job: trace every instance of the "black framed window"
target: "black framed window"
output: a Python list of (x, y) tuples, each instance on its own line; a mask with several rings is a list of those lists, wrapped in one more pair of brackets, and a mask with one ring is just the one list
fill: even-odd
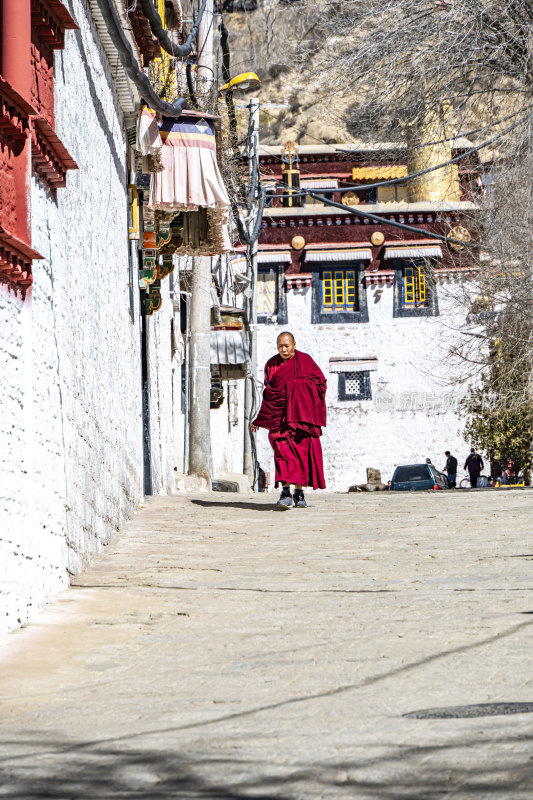
[(305, 206), (322, 206), (327, 205), (328, 201), (333, 201), (334, 199), (335, 190), (313, 189), (312, 191), (318, 194), (326, 200), (320, 200), (307, 194), (305, 197)]
[(415, 259), (395, 262), (395, 282), (394, 317), (427, 316), (435, 316), (439, 314), (436, 290), (432, 265), (425, 259)]
[(313, 273), (312, 285), (313, 289), (312, 323), (337, 322), (368, 322), (368, 312), (364, 279), (364, 262), (358, 262), (335, 264), (331, 266), (317, 264), (317, 268)]
[(372, 398), (371, 390), (370, 371), (357, 371), (355, 372), (344, 372), (338, 373), (338, 399), (342, 401), (346, 400), (351, 401), (364, 400), (368, 400)]
[(286, 293), (284, 283), (284, 269), (282, 265), (259, 265), (257, 276), (257, 317), (258, 323), (266, 323), (275, 321), (279, 324), (285, 325), (288, 321), (287, 314), (287, 308)]

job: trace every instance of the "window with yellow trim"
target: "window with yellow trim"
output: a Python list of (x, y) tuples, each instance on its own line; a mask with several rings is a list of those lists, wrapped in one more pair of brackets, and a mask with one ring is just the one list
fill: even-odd
[(352, 269), (343, 268), (339, 269), (326, 269), (321, 272), (322, 310), (327, 312), (352, 311), (358, 311), (358, 299), (357, 295), (356, 270)]
[(429, 298), (428, 299), (426, 273), (424, 264), (414, 265), (404, 267), (402, 273), (402, 305), (406, 308), (412, 308), (427, 307)]

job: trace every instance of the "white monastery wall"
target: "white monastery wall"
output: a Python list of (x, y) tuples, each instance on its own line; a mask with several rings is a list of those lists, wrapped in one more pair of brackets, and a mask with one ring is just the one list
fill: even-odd
[(134, 308), (130, 309), (125, 148), (121, 113), (115, 96), (109, 66), (83, 0), (73, 0), (70, 8), (81, 30), (67, 33), (65, 50), (55, 55), (56, 130), (80, 168), (68, 173), (67, 186), (54, 196), (39, 179), (32, 179), (32, 244), (45, 258), (33, 262), (34, 286), (23, 302), (1, 287), (3, 365), (2, 457), (11, 476), (2, 482), (1, 579), (8, 592), (1, 598), (0, 630), (22, 624), (52, 593), (67, 585), (70, 575), (81, 570), (89, 558), (110, 540), (139, 503), (142, 491), (142, 462), (140, 352), (137, 291), (133, 292)]
[[(439, 317), (393, 318), (393, 287), (387, 285), (378, 293), (375, 288), (367, 287), (369, 322), (350, 324), (311, 324), (311, 287), (287, 291), (288, 323), (283, 326), (268, 324), (259, 326), (258, 346), (259, 380), (263, 379), (262, 366), (276, 351), (276, 338), (281, 330), (290, 330), (295, 336), (298, 348), (309, 353), (318, 363), (328, 380), (327, 401), (328, 424), (322, 437), (326, 483), (329, 490), (346, 491), (351, 484), (366, 482), (366, 467), (380, 468), (384, 482), (391, 478), (395, 466), (402, 463), (424, 462), (428, 456), (439, 469), (445, 464), (444, 451), (448, 449), (457, 456), (460, 466), (469, 449), (461, 434), (463, 423), (457, 412), (458, 395), (449, 385), (451, 367), (447, 352), (462, 318), (447, 288), (437, 285)], [(330, 357), (361, 357), (377, 356), (377, 371), (370, 371), (372, 399), (358, 401), (338, 400), (338, 375), (329, 372)], [(272, 452), (264, 430), (257, 435), (259, 460), (262, 467), (274, 477)]]
[[(170, 284), (167, 278), (161, 285), (162, 307), (147, 319), (148, 329), (148, 357), (150, 380), (149, 400), (150, 406), (150, 425), (152, 488), (153, 494), (166, 494), (175, 492), (175, 468), (182, 464), (183, 436), (183, 419), (181, 414), (176, 415), (176, 406), (173, 395), (181, 391), (179, 366), (173, 364), (172, 349), (172, 323), (174, 312), (169, 289)], [(175, 328), (179, 331), (179, 315), (175, 315)]]
[(211, 441), (212, 463), (212, 476), (216, 477), (225, 472), (243, 474), (244, 411), (244, 379), (235, 381), (223, 381), (224, 395), (224, 400), (220, 408), (211, 410)]

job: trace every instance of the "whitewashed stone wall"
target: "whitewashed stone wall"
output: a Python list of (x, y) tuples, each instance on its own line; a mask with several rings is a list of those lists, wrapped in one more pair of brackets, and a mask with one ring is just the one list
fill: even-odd
[[(169, 289), (170, 284), (168, 278), (162, 282), (162, 307), (147, 320), (148, 330), (148, 364), (150, 379), (149, 393), (152, 488), (153, 494), (166, 494), (175, 492), (175, 466), (179, 469), (182, 459), (182, 444), (183, 422), (173, 396), (180, 392), (180, 377), (179, 370), (172, 359), (171, 322), (175, 317)], [(175, 319), (175, 326), (179, 330), (179, 318)]]
[[(72, 0), (69, 7), (81, 30), (67, 33), (65, 49), (55, 55), (56, 129), (80, 169), (68, 173), (67, 186), (54, 196), (38, 178), (32, 180), (32, 245), (45, 257), (33, 263), (34, 285), (25, 299), (0, 286), (0, 362), (2, 385), (2, 411), (0, 421), (0, 631), (23, 624), (44, 601), (67, 584), (115, 534), (140, 503), (143, 487), (140, 336), (138, 288), (131, 293), (127, 235), (126, 146), (122, 115), (114, 89), (111, 71), (84, 0)], [(163, 309), (150, 320), (150, 389), (153, 417), (155, 491), (173, 491), (172, 412), (170, 333), (171, 306), (167, 287)]]
[[(461, 433), (464, 424), (456, 408), (459, 393), (449, 385), (454, 367), (449, 355), (450, 344), (457, 344), (457, 333), (464, 316), (455, 299), (444, 285), (437, 286), (440, 315), (436, 317), (393, 318), (393, 287), (387, 286), (380, 292), (367, 287), (369, 322), (354, 324), (311, 324), (311, 288), (287, 291), (288, 323), (282, 327), (270, 324), (259, 326), (259, 365), (276, 352), (276, 337), (281, 330), (287, 329), (294, 333), (298, 348), (309, 353), (317, 362), (328, 379), (327, 402), (328, 424), (322, 438), (326, 483), (329, 490), (346, 491), (351, 484), (366, 482), (366, 467), (381, 468), (383, 481), (390, 479), (397, 464), (423, 462), (429, 456), (439, 469), (445, 465), (444, 451), (449, 450), (457, 456), (461, 468), (469, 449)], [(330, 357), (377, 357), (377, 370), (370, 372), (373, 399), (360, 401), (338, 401), (338, 376), (329, 372)], [(259, 462), (274, 477), (272, 454), (265, 431), (258, 433)], [(264, 379), (260, 368), (259, 379)]]
[(214, 477), (226, 472), (242, 474), (243, 470), (244, 413), (244, 380), (223, 382), (224, 394), (224, 400), (220, 408), (211, 410), (211, 439), (212, 461), (212, 473)]

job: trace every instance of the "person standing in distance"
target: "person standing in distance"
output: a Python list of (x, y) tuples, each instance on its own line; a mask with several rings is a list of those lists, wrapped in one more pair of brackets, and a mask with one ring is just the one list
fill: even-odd
[[(265, 380), (262, 404), (257, 416), (250, 426), (252, 433), (263, 427), (269, 431), (269, 441), (274, 451), (275, 471), (275, 482), (282, 482), (282, 491), (276, 507), (285, 511), (293, 505), (298, 508), (307, 507), (302, 487), (325, 488), (322, 453), (320, 439), (322, 428), (326, 423), (326, 378), (310, 355), (297, 350), (294, 335), (285, 330), (277, 338), (278, 354), (270, 358), (265, 365)], [(291, 497), (291, 484), (295, 486)]]
[(446, 464), (444, 470), (447, 474), (448, 480), (451, 488), (455, 488), (456, 486), (457, 469), (458, 463), (457, 458), (451, 455), (450, 451), (445, 451), (446, 459), (447, 457)]
[(468, 469), (472, 489), (473, 488), (477, 488), (477, 482), (482, 469), (484, 468), (484, 463), (482, 457), (475, 450), (473, 446), (470, 453), (465, 462), (464, 469)]

